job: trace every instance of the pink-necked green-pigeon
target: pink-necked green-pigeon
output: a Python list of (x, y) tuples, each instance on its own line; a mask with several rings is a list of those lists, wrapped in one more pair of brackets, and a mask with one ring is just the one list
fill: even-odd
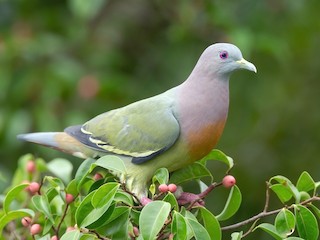
[(236, 46), (226, 43), (216, 43), (205, 49), (188, 78), (181, 84), (163, 93), (99, 115), (82, 125), (68, 127), (62, 132), (48, 132), (24, 134), (18, 136), (19, 139), (47, 146), (73, 155), (82, 158), (95, 158), (109, 154), (119, 156), (126, 166), (127, 172), (125, 176), (120, 176), (121, 181), (125, 181), (127, 188), (140, 197), (146, 196), (147, 190), (146, 185), (157, 169), (164, 167), (171, 171), (179, 169), (200, 159), (206, 155), (213, 149), (221, 135), (227, 118), (229, 102), (229, 78), (232, 72), (239, 69), (245, 69), (256, 72), (255, 66), (243, 58), (241, 52)]

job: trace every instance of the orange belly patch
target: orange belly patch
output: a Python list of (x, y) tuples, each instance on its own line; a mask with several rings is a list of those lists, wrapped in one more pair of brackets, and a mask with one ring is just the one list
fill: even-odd
[(201, 158), (205, 156), (214, 148), (218, 141), (223, 131), (225, 123), (225, 121), (221, 121), (219, 122), (214, 124), (203, 126), (200, 130), (196, 131), (189, 132), (187, 137), (188, 141), (189, 153), (193, 160), (200, 160)]

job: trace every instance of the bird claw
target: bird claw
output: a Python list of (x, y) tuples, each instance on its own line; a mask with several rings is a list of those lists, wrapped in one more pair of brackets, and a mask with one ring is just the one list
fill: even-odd
[(202, 199), (196, 194), (191, 193), (187, 192), (182, 192), (178, 199), (177, 200), (179, 205), (183, 205), (190, 204), (190, 207), (195, 207), (193, 206), (200, 207), (201, 207), (205, 205), (205, 201)]

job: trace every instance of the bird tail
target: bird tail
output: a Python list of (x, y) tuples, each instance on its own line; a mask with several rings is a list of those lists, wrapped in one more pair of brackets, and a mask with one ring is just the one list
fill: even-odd
[(20, 140), (34, 143), (49, 147), (75, 156), (77, 157), (84, 158), (93, 157), (94, 153), (91, 149), (87, 147), (71, 136), (67, 134), (64, 132), (41, 132), (37, 133), (33, 133), (21, 134), (16, 137)]

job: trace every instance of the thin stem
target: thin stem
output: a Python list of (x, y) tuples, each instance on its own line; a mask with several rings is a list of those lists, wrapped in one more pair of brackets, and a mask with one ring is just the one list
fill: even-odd
[[(250, 218), (241, 222), (232, 225), (226, 226), (221, 228), (222, 231), (234, 229), (243, 226), (260, 219), (261, 218), (279, 213), (283, 208), (279, 209), (277, 209), (272, 211), (266, 212), (263, 211), (258, 214), (257, 215)], [(314, 196), (313, 197), (304, 201), (299, 204), (302, 205), (306, 205), (312, 202), (316, 201), (320, 201), (320, 197)], [(291, 205), (285, 208), (289, 209), (293, 209), (295, 205), (296, 204), (294, 204)]]
[(59, 223), (56, 229), (55, 230), (56, 236), (59, 236), (59, 231), (63, 221), (66, 216), (68, 210), (69, 204), (66, 204), (66, 206), (64, 210), (63, 214)]

